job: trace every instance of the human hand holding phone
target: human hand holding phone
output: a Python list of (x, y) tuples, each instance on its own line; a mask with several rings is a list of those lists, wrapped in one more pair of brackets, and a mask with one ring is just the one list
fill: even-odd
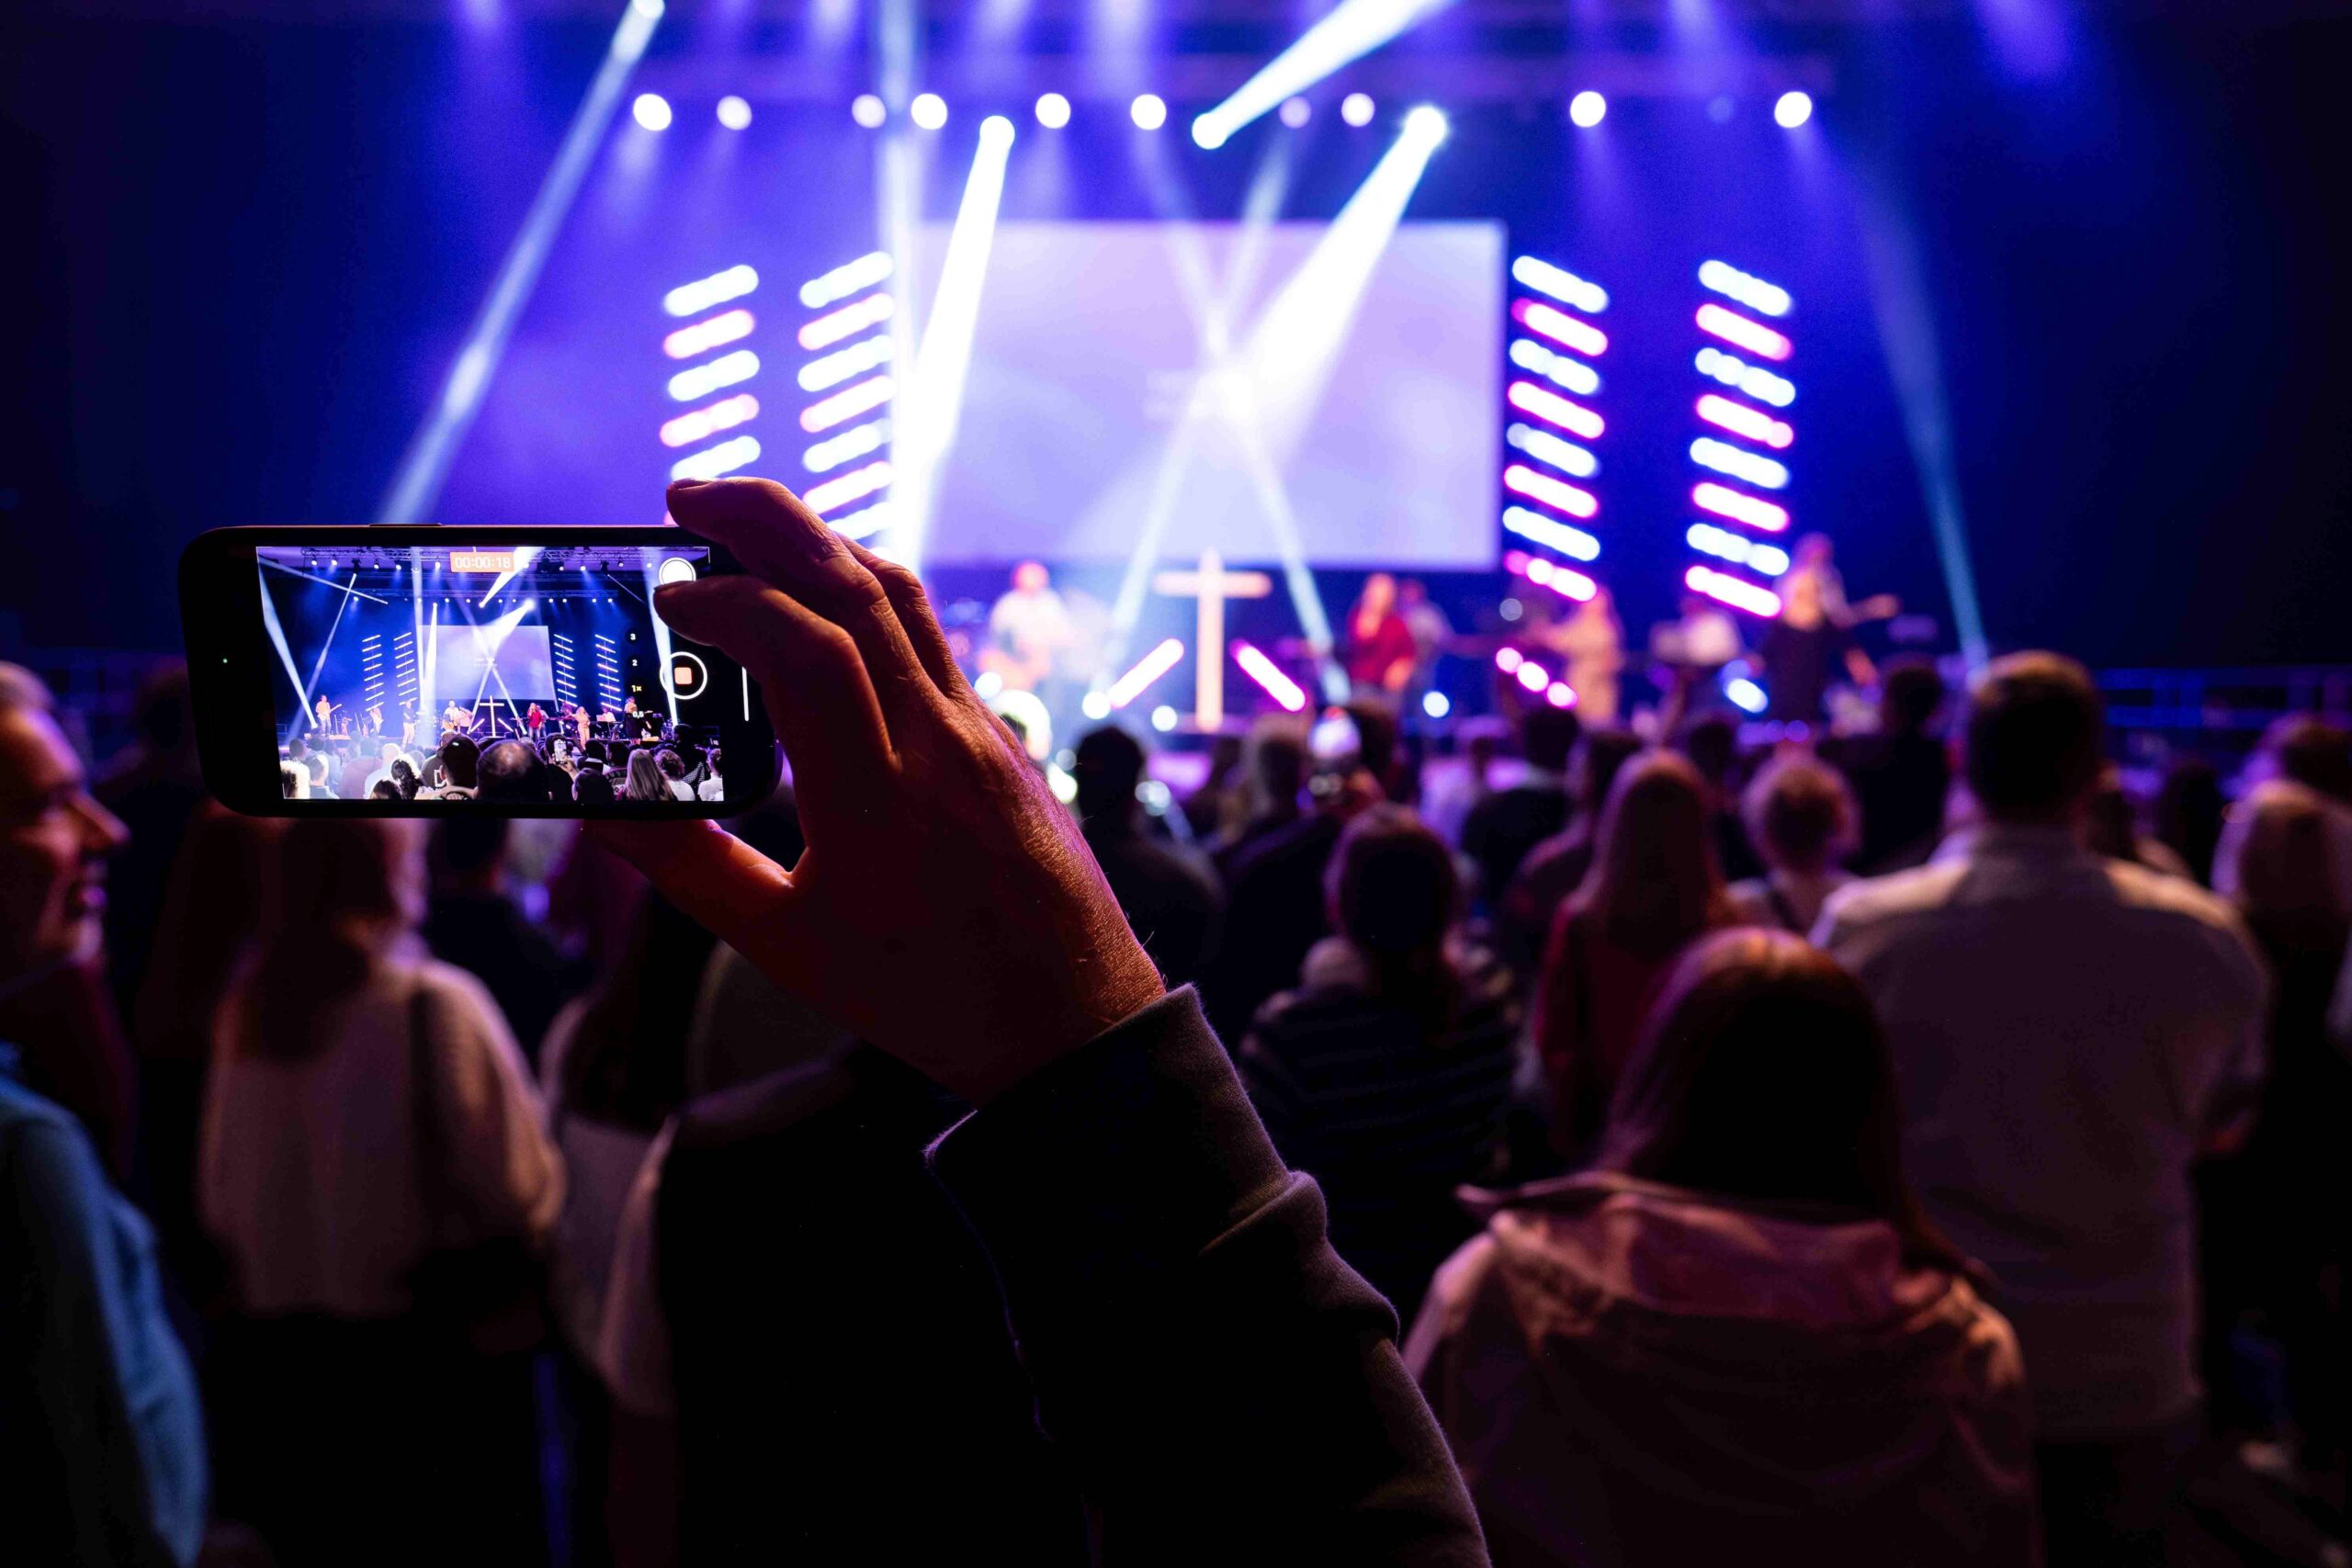
[(1164, 988), (1070, 819), (968, 686), (914, 575), (840, 537), (780, 484), (735, 477), (671, 486), (668, 509), (680, 525), (732, 548), (746, 574), (663, 586), (655, 609), (679, 633), (722, 649), (753, 675), (791, 764), (807, 851), (789, 872), (711, 824), (597, 822), (590, 831), (639, 866), (666, 896), (788, 990), (964, 1098), (979, 1103), (1160, 997)]

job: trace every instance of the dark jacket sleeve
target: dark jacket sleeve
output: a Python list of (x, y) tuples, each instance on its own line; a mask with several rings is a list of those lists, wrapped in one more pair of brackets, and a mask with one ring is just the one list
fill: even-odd
[(1440, 1432), (1397, 1356), (1394, 1310), (1329, 1247), (1319, 1190), (1282, 1165), (1189, 988), (1140, 1012), (951, 1128), (933, 1150), (933, 1168), (992, 1256), (1044, 1426), (1068, 1456), (1096, 1514), (1102, 1561), (1111, 1564), (1278, 1562), (1470, 1565), (1487, 1562), (1475, 1515)]

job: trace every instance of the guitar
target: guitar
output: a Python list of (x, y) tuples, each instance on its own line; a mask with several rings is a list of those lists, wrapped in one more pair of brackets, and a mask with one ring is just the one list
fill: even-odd
[(981, 649), (978, 663), (983, 673), (997, 673), (1003, 687), (1009, 690), (1031, 691), (1052, 671), (1051, 650), (1035, 650), (1026, 653), (1008, 652), (992, 645)]

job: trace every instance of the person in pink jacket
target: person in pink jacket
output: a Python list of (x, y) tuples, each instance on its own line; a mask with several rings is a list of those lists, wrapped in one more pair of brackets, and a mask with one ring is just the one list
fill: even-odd
[(1478, 1194), (1487, 1227), (1439, 1270), (1405, 1353), (1453, 1450), (1498, 1567), (1718, 1562), (2024, 1564), (2039, 1561), (2025, 1372), (2011, 1327), (1978, 1293), (1982, 1277), (1927, 1221), (1902, 1173), (1897, 1099), (1884, 1036), (1867, 996), (1827, 957), (1793, 936), (1747, 928), (1703, 940), (1674, 969), (1617, 1089), (1594, 1168), (1507, 1194)]

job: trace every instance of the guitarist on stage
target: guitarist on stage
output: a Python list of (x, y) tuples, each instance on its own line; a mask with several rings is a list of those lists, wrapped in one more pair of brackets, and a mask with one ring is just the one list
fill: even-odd
[(1062, 596), (1052, 589), (1046, 567), (1035, 560), (1022, 562), (1014, 570), (1012, 589), (997, 601), (988, 620), (989, 640), (978, 656), (981, 671), (996, 673), (1006, 689), (1035, 692), (1053, 671), (1056, 657), (1076, 641), (1076, 629)]

